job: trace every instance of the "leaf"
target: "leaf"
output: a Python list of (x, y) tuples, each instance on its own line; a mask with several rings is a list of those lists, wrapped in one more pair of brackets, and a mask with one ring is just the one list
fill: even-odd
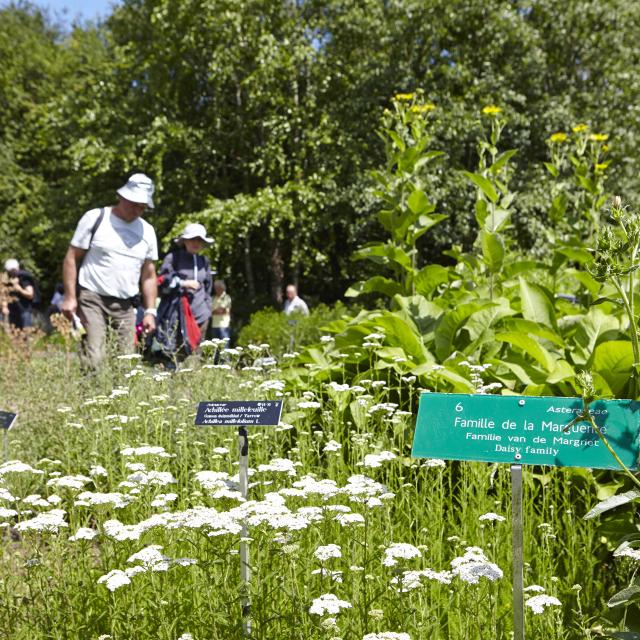
[(405, 142), (402, 139), (397, 133), (391, 130), (387, 130), (386, 132), (393, 141), (396, 147), (402, 152), (404, 152), (406, 148)]
[(456, 335), (467, 319), (475, 313), (493, 305), (493, 303), (478, 303), (474, 302), (459, 305), (443, 314), (435, 331), (435, 349), (437, 357), (442, 360), (449, 356), (454, 347), (454, 342)]
[[(628, 586), (617, 593), (608, 600), (607, 606), (611, 608), (624, 604), (632, 600), (637, 600), (640, 593), (640, 585), (633, 583)], [(640, 634), (635, 634), (639, 637), (640, 637)]]
[(409, 355), (418, 362), (424, 362), (434, 359), (426, 348), (416, 327), (415, 324), (398, 312), (387, 312), (375, 319), (375, 326), (382, 328), (385, 334), (385, 341), (388, 346), (397, 346), (402, 348), (405, 354)]
[(511, 353), (507, 358), (501, 359), (492, 359), (489, 362), (497, 367), (503, 366), (515, 376), (515, 378), (524, 385), (529, 386), (538, 384), (542, 384), (545, 378), (545, 374), (533, 364), (517, 353)]
[(632, 345), (630, 341), (612, 340), (597, 345), (593, 353), (591, 364), (591, 369), (601, 375), (607, 383), (613, 393), (618, 397), (624, 397), (624, 392), (629, 382), (633, 369), (634, 358)]
[(469, 334), (472, 340), (476, 340), (484, 333), (495, 326), (501, 319), (514, 315), (517, 312), (511, 308), (507, 298), (502, 297), (493, 300), (494, 305), (474, 314), (469, 319), (465, 327)]
[(548, 327), (556, 327), (556, 321), (555, 312), (552, 304), (544, 289), (539, 285), (528, 282), (519, 276), (521, 302), (522, 306), (522, 314), (525, 319), (542, 324)]
[(415, 189), (410, 195), (407, 200), (407, 203), (409, 207), (414, 214), (418, 215), (431, 206), (429, 201), (427, 197), (423, 191), (419, 189)]
[(553, 177), (557, 177), (559, 173), (558, 169), (552, 164), (547, 162), (543, 163), (545, 167)]
[(578, 180), (581, 186), (592, 195), (597, 195), (598, 191), (597, 182), (585, 176), (578, 175)]
[(441, 265), (432, 264), (424, 267), (414, 275), (414, 283), (417, 293), (426, 297), (430, 296), (437, 287), (449, 280), (449, 270)]
[(517, 260), (513, 262), (509, 261), (504, 265), (503, 272), (505, 276), (511, 278), (516, 276), (521, 273), (530, 273), (536, 269), (546, 269), (546, 266), (542, 263), (531, 260)]
[(486, 200), (478, 199), (475, 205), (475, 216), (479, 227), (483, 229), (488, 213), (488, 206)]
[(399, 309), (396, 313), (405, 318), (414, 324), (421, 335), (423, 342), (426, 341), (427, 335), (431, 333), (435, 327), (437, 320), (443, 313), (443, 309), (421, 295), (407, 296), (397, 295), (393, 297), (394, 302), (398, 305)]
[(602, 287), (602, 284), (595, 280), (589, 273), (575, 269), (565, 269), (563, 273), (565, 276), (573, 278), (581, 284), (592, 296), (596, 296)]
[(379, 264), (387, 265), (394, 262), (399, 265), (408, 270), (412, 268), (412, 260), (403, 249), (389, 243), (371, 243), (354, 252), (353, 257), (354, 260), (361, 260), (366, 259)]
[(418, 160), (415, 163), (414, 169), (416, 170), (431, 161), (431, 160), (445, 155), (444, 152), (438, 151), (429, 151), (429, 152), (422, 154)]
[(505, 248), (503, 239), (499, 234), (489, 233), (483, 230), (480, 233), (481, 244), (484, 262), (492, 273), (498, 273), (502, 267), (505, 256)]
[(491, 202), (495, 204), (499, 198), (498, 194), (489, 180), (483, 176), (479, 174), (466, 171), (462, 171), (463, 175), (477, 186)]
[(556, 366), (547, 379), (547, 384), (556, 384), (562, 381), (574, 378), (576, 373), (573, 367), (565, 360), (559, 360), (556, 364)]
[(453, 392), (458, 393), (475, 393), (475, 386), (468, 380), (456, 372), (452, 371), (445, 366), (429, 363), (425, 363), (416, 367), (410, 371), (411, 375), (422, 376), (427, 376), (428, 381), (433, 385), (433, 380), (444, 380), (450, 384)]
[[(416, 240), (421, 237), (424, 233), (437, 224), (448, 217), (446, 214), (437, 214), (433, 215), (421, 215), (418, 219), (412, 226), (412, 233), (414, 240)], [(432, 210), (434, 208), (431, 204)]]
[(505, 322), (505, 328), (510, 331), (516, 331), (525, 334), (534, 335), (546, 340), (559, 347), (564, 347), (565, 342), (561, 336), (557, 334), (554, 330), (536, 322), (520, 318), (511, 318)]
[(506, 342), (519, 349), (531, 357), (545, 368), (548, 373), (555, 369), (556, 358), (554, 357), (532, 337), (518, 332), (503, 332), (496, 334), (496, 339)]
[(499, 231), (505, 224), (511, 216), (511, 212), (504, 208), (496, 207), (491, 214), (486, 217), (483, 225), (485, 230), (492, 233)]
[(612, 315), (604, 313), (600, 308), (593, 307), (577, 322), (576, 331), (574, 337), (576, 344), (583, 348), (587, 353), (591, 354), (595, 348), (599, 338), (605, 333), (616, 330), (620, 328), (620, 321)]
[(583, 519), (588, 520), (600, 515), (605, 512), (636, 500), (640, 498), (640, 489), (634, 489), (623, 493), (612, 496), (600, 502), (585, 515)]
[(511, 150), (508, 150), (499, 155), (495, 162), (489, 167), (489, 171), (494, 174), (497, 174), (508, 162), (517, 152), (516, 148)]
[(593, 254), (587, 250), (579, 247), (562, 247), (555, 252), (563, 256), (572, 261), (577, 262), (581, 264), (585, 264), (593, 261)]
[(388, 278), (381, 276), (375, 276), (365, 281), (359, 281), (349, 288), (345, 293), (345, 297), (356, 297), (363, 294), (376, 292), (385, 294), (390, 297), (403, 292), (402, 286), (396, 282)]

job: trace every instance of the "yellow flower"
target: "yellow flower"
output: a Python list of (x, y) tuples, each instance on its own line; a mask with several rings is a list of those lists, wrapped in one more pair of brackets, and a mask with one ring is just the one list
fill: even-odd
[(496, 115), (502, 112), (502, 108), (499, 107), (495, 105), (487, 105), (489, 106), (485, 106), (482, 110), (482, 113), (486, 115)]
[(566, 141), (568, 137), (566, 133), (562, 132), (557, 132), (553, 134), (552, 134), (549, 139), (551, 143), (560, 143)]
[(605, 144), (603, 144), (601, 149), (603, 153), (605, 153), (609, 151), (609, 145)]
[(399, 93), (394, 96), (394, 99), (397, 101), (404, 102), (408, 102), (414, 99), (415, 95), (414, 93)]
[(590, 134), (589, 139), (593, 141), (604, 142), (608, 140), (609, 136), (608, 134)]
[(586, 124), (582, 123), (573, 127), (572, 130), (575, 133), (579, 133), (588, 130), (589, 126)]
[(427, 103), (422, 105), (413, 105), (410, 109), (411, 112), (419, 114), (428, 112), (433, 110), (437, 107), (431, 103)]
[(609, 165), (608, 161), (604, 163), (596, 163), (594, 167), (596, 172), (600, 172), (606, 170)]

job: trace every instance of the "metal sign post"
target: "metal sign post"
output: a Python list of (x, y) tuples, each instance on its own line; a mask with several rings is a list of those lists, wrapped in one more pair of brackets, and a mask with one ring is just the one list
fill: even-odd
[[(240, 547), (241, 577), (243, 591), (242, 598), (242, 617), (243, 635), (247, 636), (251, 636), (250, 599), (250, 595), (249, 591), (251, 579), (251, 568), (249, 562), (248, 529), (244, 522), (241, 529)], [(248, 493), (248, 457), (249, 445), (247, 429), (244, 427), (239, 427), (238, 432), (239, 454), (239, 482), (242, 496), (246, 501)]]
[[(248, 465), (249, 444), (247, 426), (275, 426), (279, 424), (282, 410), (282, 400), (270, 401), (215, 401), (199, 403), (196, 415), (195, 424), (205, 426), (234, 426), (238, 428), (239, 464), (239, 484), (242, 497), (246, 500), (248, 496), (249, 463)], [(240, 534), (240, 566), (242, 589), (241, 599), (242, 607), (242, 622), (243, 636), (250, 637), (252, 632), (250, 612), (251, 601), (250, 597), (251, 567), (249, 561), (249, 551), (248, 528), (244, 522)]]
[(513, 573), (513, 610), (514, 632), (513, 640), (525, 640), (524, 612), (523, 569), (523, 513), (522, 506), (523, 500), (522, 465), (510, 465), (512, 488), (512, 513)]

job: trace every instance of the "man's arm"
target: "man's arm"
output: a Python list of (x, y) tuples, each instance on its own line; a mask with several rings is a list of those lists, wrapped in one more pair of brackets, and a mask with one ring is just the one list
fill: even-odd
[(141, 270), (141, 280), (142, 300), (145, 311), (143, 319), (143, 327), (145, 332), (149, 333), (155, 331), (156, 327), (155, 319), (155, 315), (157, 292), (157, 280), (155, 266), (153, 260), (145, 260)]
[(32, 300), (35, 293), (33, 285), (27, 285), (26, 287), (22, 287), (17, 280), (13, 285), (13, 291), (18, 294), (23, 298), (27, 300)]
[(62, 312), (70, 321), (77, 310), (77, 289), (76, 285), (78, 273), (78, 266), (82, 261), (87, 251), (70, 245), (64, 259), (62, 272), (63, 276), (64, 298), (61, 307)]

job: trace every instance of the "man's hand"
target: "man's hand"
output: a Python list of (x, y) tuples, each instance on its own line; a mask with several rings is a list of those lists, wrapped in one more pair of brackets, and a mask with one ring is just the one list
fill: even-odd
[(182, 280), (181, 283), (182, 287), (186, 289), (194, 290), (194, 291), (199, 289), (201, 285), (200, 284), (197, 280)]
[(61, 311), (68, 320), (73, 321), (73, 318), (76, 313), (77, 309), (77, 299), (69, 297), (66, 294), (61, 306)]
[(155, 332), (156, 328), (156, 323), (154, 315), (150, 313), (146, 313), (143, 317), (143, 321), (142, 322), (143, 326), (143, 330), (145, 334), (149, 334)]

